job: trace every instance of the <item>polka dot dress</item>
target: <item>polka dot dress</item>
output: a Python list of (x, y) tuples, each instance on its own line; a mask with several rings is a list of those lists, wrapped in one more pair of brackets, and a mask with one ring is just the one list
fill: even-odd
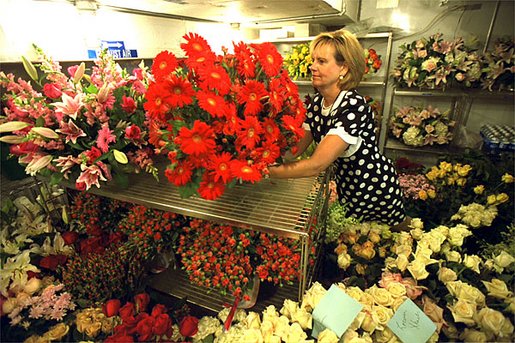
[(330, 109), (322, 109), (323, 96), (316, 94), (312, 102), (308, 107), (306, 122), (309, 126), (314, 139), (317, 144), (328, 134), (335, 134), (339, 136), (350, 145), (346, 152), (335, 161), (335, 176), (339, 201), (347, 205), (349, 214), (357, 218), (361, 218), (365, 221), (379, 221), (389, 225), (396, 225), (403, 221), (405, 216), (402, 200), (402, 194), (395, 169), (391, 161), (381, 154), (377, 146), (374, 130), (373, 114), (365, 99), (354, 90), (341, 92)]

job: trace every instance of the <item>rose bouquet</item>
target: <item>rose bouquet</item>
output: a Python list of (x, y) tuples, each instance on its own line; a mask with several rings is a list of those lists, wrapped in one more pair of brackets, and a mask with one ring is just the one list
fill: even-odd
[(381, 56), (377, 54), (376, 50), (371, 48), (367, 48), (369, 49), (364, 49), (365, 67), (365, 74), (374, 74), (378, 72), (382, 65), (382, 63)]
[(20, 78), (16, 81), (14, 75), (0, 72), (0, 87), (5, 88), (3, 98), (6, 102), (5, 117), (1, 119), (0, 133), (12, 132), (12, 135), (4, 135), (0, 140), (12, 144), (10, 148), (11, 154), (17, 156), (20, 163), (26, 165), (25, 172), (31, 175), (39, 174), (49, 176), (52, 182), (58, 182), (63, 178), (73, 180), (79, 190), (88, 189), (94, 185), (100, 188), (100, 182), (115, 178), (123, 184), (127, 182), (125, 173), (144, 170), (156, 176), (157, 172), (150, 158), (152, 150), (147, 147), (147, 130), (143, 108), (144, 96), (149, 76), (143, 64), (130, 75), (126, 70), (121, 68), (106, 51), (102, 52), (92, 68), (91, 74), (87, 74), (85, 64), (76, 65), (68, 68), (67, 73), (61, 71), (62, 67), (39, 48), (35, 47), (40, 62), (37, 64), (44, 75), (40, 77), (36, 68), (32, 63), (24, 59), (24, 67), (37, 86)]
[(449, 111), (441, 113), (438, 109), (431, 106), (424, 108), (410, 106), (406, 106), (397, 110), (395, 114), (390, 119), (389, 124), (390, 130), (394, 137), (401, 139), (405, 144), (413, 146), (420, 146), (438, 144), (449, 144), (453, 137), (452, 129), (456, 123), (449, 118)]
[(182, 196), (187, 197), (197, 193), (205, 199), (216, 199), (224, 193), (226, 186), (231, 186), (238, 182), (258, 182), (263, 178), (267, 166), (277, 161), (288, 148), (295, 146), (303, 134), (302, 124), (304, 120), (305, 111), (296, 86), (289, 78), (286, 70), (282, 68), (282, 57), (271, 43), (245, 45), (242, 41), (234, 46), (234, 54), (225, 49), (223, 55), (216, 55), (211, 49), (207, 41), (199, 35), (190, 33), (184, 36), (186, 43), (180, 44), (187, 57), (179, 62), (173, 53), (164, 50), (155, 57), (152, 69), (155, 81), (151, 82), (145, 96), (147, 100), (145, 107), (150, 127), (150, 141), (160, 152), (166, 152), (170, 162), (165, 171), (166, 178), (179, 188)]
[(308, 42), (296, 45), (292, 46), (291, 51), (286, 54), (284, 58), (284, 64), (288, 71), (289, 76), (294, 80), (301, 79), (308, 79), (311, 75), (310, 67), (312, 63)]

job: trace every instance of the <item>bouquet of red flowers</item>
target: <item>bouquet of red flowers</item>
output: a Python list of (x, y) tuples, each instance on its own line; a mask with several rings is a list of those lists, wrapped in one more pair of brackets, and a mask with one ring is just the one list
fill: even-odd
[(282, 57), (271, 43), (254, 44), (234, 43), (234, 52), (230, 53), (224, 47), (222, 55), (214, 54), (205, 38), (191, 32), (183, 37), (187, 42), (180, 45), (187, 57), (179, 61), (173, 53), (164, 50), (155, 57), (152, 68), (155, 79), (149, 86), (146, 96), (145, 108), (150, 127), (150, 141), (159, 151), (167, 153), (170, 163), (164, 173), (169, 181), (180, 188), (181, 196), (187, 197), (197, 193), (205, 199), (216, 199), (223, 194), (226, 186), (231, 186), (238, 182), (257, 182), (261, 180), (268, 165), (276, 162), (289, 147), (294, 147), (304, 133), (302, 126), (305, 116), (305, 111), (296, 86), (290, 79), (283, 65)]
[(375, 73), (381, 68), (382, 64), (381, 56), (376, 53), (375, 49), (370, 48), (368, 49), (364, 49), (365, 61), (366, 64), (365, 69), (365, 74), (371, 74)]

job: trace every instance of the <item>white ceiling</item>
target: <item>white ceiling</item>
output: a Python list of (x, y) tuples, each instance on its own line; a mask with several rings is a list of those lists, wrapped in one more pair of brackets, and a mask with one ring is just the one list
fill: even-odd
[(359, 7), (359, 0), (97, 0), (98, 5), (121, 11), (151, 15), (174, 17), (193, 20), (232, 23), (262, 23), (280, 21), (292, 21), (296, 22), (324, 20), (331, 19), (336, 20), (340, 24), (346, 24), (354, 21), (348, 15), (348, 7), (346, 3), (352, 2), (351, 7), (356, 3)]

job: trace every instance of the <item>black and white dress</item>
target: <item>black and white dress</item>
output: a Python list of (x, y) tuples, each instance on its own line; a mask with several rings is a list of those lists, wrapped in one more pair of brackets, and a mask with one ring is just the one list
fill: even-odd
[(311, 131), (314, 141), (318, 144), (326, 135), (337, 135), (350, 145), (348, 149), (335, 162), (335, 178), (337, 186), (338, 197), (341, 203), (347, 205), (348, 214), (366, 221), (378, 221), (390, 225), (396, 225), (403, 221), (405, 217), (402, 199), (402, 193), (394, 167), (391, 161), (381, 154), (376, 143), (372, 110), (364, 98), (354, 90), (341, 91), (331, 108), (323, 109), (323, 96), (316, 93), (307, 109), (307, 115), (305, 128)]

